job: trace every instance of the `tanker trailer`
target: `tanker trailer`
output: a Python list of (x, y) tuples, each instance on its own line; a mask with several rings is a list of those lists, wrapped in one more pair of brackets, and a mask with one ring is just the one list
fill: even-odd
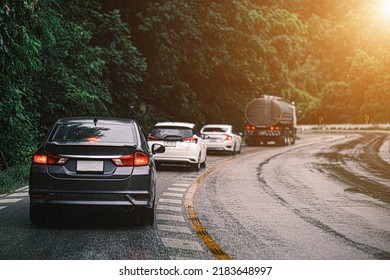
[(269, 142), (273, 142), (277, 145), (282, 146), (293, 144), (295, 144), (297, 119), (294, 105), (279, 97), (273, 96), (265, 96), (253, 100), (247, 104), (245, 111), (245, 117), (247, 122), (245, 126), (245, 141), (248, 146), (267, 145)]

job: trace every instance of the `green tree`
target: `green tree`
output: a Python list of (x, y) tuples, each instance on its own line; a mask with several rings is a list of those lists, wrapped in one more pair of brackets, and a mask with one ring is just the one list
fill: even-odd
[(121, 20), (118, 12), (104, 13), (97, 1), (53, 0), (27, 1), (9, 1), (0, 3), (0, 87), (1, 91), (0, 114), (0, 123), (2, 130), (0, 137), (0, 149), (9, 164), (22, 161), (28, 162), (31, 154), (36, 148), (37, 138), (42, 136), (53, 122), (61, 117), (87, 115), (99, 116), (104, 115), (135, 117), (129, 109), (132, 100), (138, 100), (139, 94), (134, 86), (142, 81), (142, 75), (146, 67), (145, 61), (132, 43), (127, 27)]
[(29, 106), (35, 106), (35, 101), (30, 98), (33, 81), (31, 77), (33, 72), (38, 70), (42, 67), (39, 56), (41, 49), (41, 41), (33, 31), (39, 23), (39, 6), (36, 2), (29, 3), (25, 1), (5, 1), (0, 4), (0, 101), (0, 126), (2, 131), (0, 134), (0, 150), (6, 159), (6, 163), (2, 162), (1, 166), (11, 165), (15, 163), (25, 162), (29, 160), (27, 156), (34, 148), (33, 144), (36, 134), (36, 130), (34, 126), (37, 115), (36, 111), (31, 111)]

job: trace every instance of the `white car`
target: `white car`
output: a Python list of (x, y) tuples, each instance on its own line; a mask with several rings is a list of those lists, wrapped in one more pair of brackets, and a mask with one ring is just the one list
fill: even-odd
[(196, 172), (202, 167), (206, 167), (207, 147), (196, 125), (192, 123), (178, 122), (160, 122), (155, 125), (148, 136), (148, 142), (150, 149), (154, 143), (165, 145), (165, 154), (155, 154), (155, 160), (157, 167), (162, 164), (187, 165), (192, 167)]
[(201, 130), (202, 134), (205, 139), (205, 142), (207, 146), (208, 151), (225, 151), (230, 152), (233, 156), (237, 153), (241, 153), (242, 140), (240, 135), (237, 134), (232, 125), (222, 124), (209, 124), (204, 126)]

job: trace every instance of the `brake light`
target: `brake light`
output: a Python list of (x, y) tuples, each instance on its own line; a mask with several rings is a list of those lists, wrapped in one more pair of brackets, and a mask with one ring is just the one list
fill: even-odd
[(134, 166), (147, 166), (149, 163), (149, 156), (144, 153), (140, 152), (136, 152), (134, 158)]
[(47, 154), (48, 153), (44, 153), (40, 154), (35, 154), (33, 157), (33, 163), (37, 164), (48, 165), (62, 165), (66, 163), (68, 159), (69, 158), (64, 158), (59, 155)]
[(33, 157), (33, 163), (38, 164), (46, 165), (47, 163), (47, 155), (45, 154), (35, 154)]
[(96, 137), (89, 137), (84, 139), (91, 143), (96, 143), (94, 142), (100, 141), (100, 139)]
[(112, 160), (116, 166), (145, 166), (149, 164), (149, 156), (141, 152), (137, 152), (133, 155), (126, 155), (119, 158), (113, 159)]
[(281, 128), (277, 126), (275, 127), (270, 127), (271, 130), (280, 130)]
[(189, 137), (191, 138), (183, 138), (184, 143), (185, 142), (192, 143), (197, 143), (198, 139), (199, 138), (193, 137)]
[(223, 140), (227, 141), (232, 140), (233, 137), (232, 136), (228, 134), (225, 134), (223, 135), (227, 137)]

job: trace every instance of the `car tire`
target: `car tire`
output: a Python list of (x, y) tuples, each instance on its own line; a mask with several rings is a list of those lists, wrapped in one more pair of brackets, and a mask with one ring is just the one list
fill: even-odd
[(140, 225), (145, 226), (151, 226), (154, 224), (156, 217), (156, 211), (154, 205), (154, 203), (152, 208), (141, 208), (140, 211)]
[(41, 206), (30, 205), (30, 220), (32, 225), (35, 226), (41, 227), (46, 225), (48, 221), (48, 216), (47, 212), (45, 208)]
[(49, 211), (51, 212), (47, 214), (48, 216), (48, 222), (49, 226), (57, 226), (63, 224), (65, 220), (64, 213), (60, 210), (62, 209), (53, 209), (53, 211)]
[(192, 169), (197, 172), (200, 170), (201, 166), (201, 161), (200, 163), (201, 157), (201, 156), (199, 153), (198, 161), (197, 163), (193, 163), (192, 165)]
[(276, 140), (276, 145), (279, 146), (286, 146), (287, 144), (286, 136), (283, 132), (283, 135), (278, 137)]
[(233, 151), (232, 149), (231, 155), (234, 155), (232, 156), (236, 155), (236, 145), (233, 146)]
[(294, 145), (295, 143), (295, 136), (293, 132), (291, 131), (289, 131), (289, 139), (290, 145)]
[(201, 164), (199, 160), (197, 163), (193, 163), (192, 166), (193, 171), (198, 172), (200, 170), (201, 166)]

